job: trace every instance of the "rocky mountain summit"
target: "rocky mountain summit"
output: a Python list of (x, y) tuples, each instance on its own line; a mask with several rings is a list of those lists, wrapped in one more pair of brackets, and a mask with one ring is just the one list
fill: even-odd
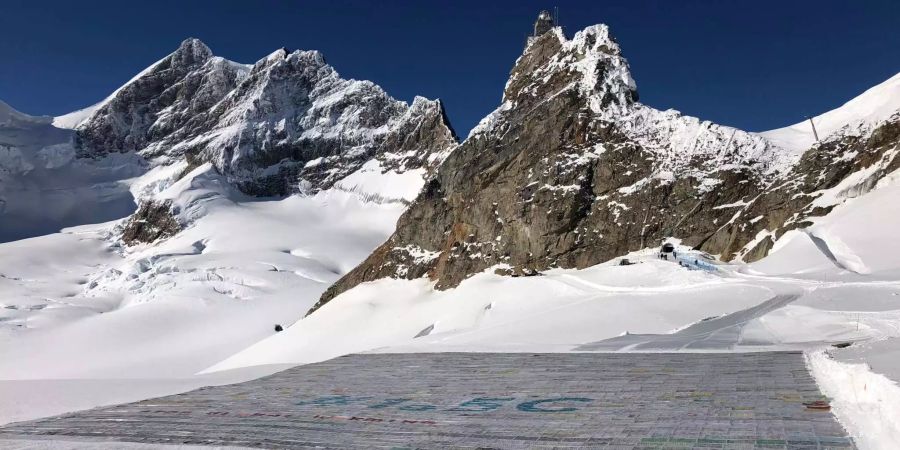
[(249, 67), (214, 56), (209, 48), (197, 39), (186, 39), (177, 50), (144, 71), (95, 108), (92, 114), (77, 126), (75, 146), (80, 157), (97, 157), (116, 152), (136, 152), (144, 157), (174, 161), (185, 157), (192, 168), (207, 161), (243, 191), (257, 196), (282, 195), (299, 191), (311, 193), (328, 188), (373, 158), (384, 162), (384, 169), (404, 170), (435, 167), (457, 142), (440, 102), (417, 97), (412, 105), (393, 99), (372, 82), (342, 79), (319, 52), (278, 50)]
[(682, 115), (676, 111), (660, 111), (639, 103), (637, 89), (619, 46), (604, 24), (587, 28), (568, 40), (559, 27), (533, 35), (511, 72), (500, 107), (484, 119), (442, 165), (398, 223), (396, 232), (367, 259), (326, 291), (312, 311), (361, 282), (387, 277), (412, 279), (429, 276), (439, 290), (453, 287), (473, 274), (489, 269), (514, 276), (533, 275), (550, 268), (585, 268), (672, 237), (726, 261), (740, 258), (749, 261), (763, 257), (782, 233), (808, 224), (808, 218), (824, 214), (837, 202), (871, 188), (880, 177), (898, 167), (897, 145), (900, 140), (900, 113), (869, 123), (843, 126), (810, 147), (792, 148), (777, 144), (778, 140)]

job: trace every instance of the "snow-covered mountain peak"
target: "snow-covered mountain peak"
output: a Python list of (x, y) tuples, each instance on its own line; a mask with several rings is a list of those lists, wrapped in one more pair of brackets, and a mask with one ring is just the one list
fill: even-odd
[(327, 65), (324, 56), (318, 50), (297, 50), (291, 51), (285, 48), (280, 48), (253, 64), (252, 72), (259, 72), (268, 70), (274, 66), (279, 65), (287, 65), (295, 68), (299, 65), (306, 66), (310, 68), (321, 68)]
[(561, 27), (552, 27), (543, 33), (529, 38), (522, 54), (516, 61), (505, 86), (501, 105), (482, 120), (469, 132), (469, 138), (491, 132), (511, 110), (519, 108), (534, 111), (543, 104), (551, 100), (576, 96), (595, 113), (611, 121), (627, 112), (638, 99), (637, 88), (621, 49), (606, 25), (596, 24), (577, 32), (571, 40), (567, 38)]
[(621, 54), (621, 49), (610, 33), (609, 29), (606, 25), (598, 24), (580, 31), (569, 41), (563, 44), (563, 48), (572, 50), (567, 62), (572, 61), (574, 68), (582, 74), (581, 87), (585, 94), (591, 95), (597, 102), (593, 107), (598, 108), (611, 104), (623, 107), (629, 105), (638, 99), (637, 88), (629, 69), (627, 62)]
[(248, 66), (212, 56), (212, 52), (206, 44), (195, 38), (186, 38), (176, 50), (140, 72), (103, 100), (90, 106), (53, 118), (53, 123), (55, 127), (70, 129), (79, 128), (92, 118), (96, 112), (114, 100), (122, 91), (153, 72), (161, 70), (170, 70), (180, 67), (194, 67), (208, 63), (221, 66), (227, 65), (236, 72), (246, 72)]
[(203, 42), (196, 38), (187, 38), (181, 43), (176, 51), (172, 53), (171, 57), (174, 63), (189, 66), (204, 62), (213, 56), (211, 49)]
[[(191, 38), (184, 40), (176, 50), (141, 72), (99, 104), (87, 109), (90, 113), (89, 117), (80, 119), (76, 135), (76, 147), (80, 156), (95, 157), (105, 154), (144, 150), (161, 136), (166, 134), (218, 100), (233, 88), (241, 72), (237, 65), (223, 60), (214, 60), (211, 50), (198, 39)], [(74, 121), (82, 114), (72, 113), (75, 117), (66, 122)]]
[(26, 172), (34, 167), (33, 162), (24, 162), (33, 159), (34, 154), (49, 146), (55, 146), (55, 149), (47, 149), (44, 154), (58, 153), (59, 146), (67, 146), (71, 138), (71, 131), (57, 128), (52, 125), (53, 118), (48, 116), (33, 116), (20, 112), (0, 99), (0, 213), (3, 212), (4, 203), (2, 194), (6, 187), (2, 175), (8, 175), (12, 173)]
[(580, 94), (590, 99), (592, 109), (598, 113), (606, 109), (621, 111), (638, 99), (636, 86), (620, 48), (606, 25), (598, 24), (579, 31), (571, 40), (567, 39), (560, 27), (555, 27), (548, 32), (530, 39), (523, 54), (517, 61), (504, 92), (504, 101), (515, 102), (529, 102), (528, 98), (548, 98), (576, 87)]
[[(440, 102), (417, 97), (411, 105), (393, 98), (373, 82), (343, 79), (319, 51), (278, 49), (250, 66), (214, 56), (207, 46), (197, 39), (187, 39), (174, 51), (133, 78), (96, 106), (55, 119), (75, 128), (75, 146), (78, 156), (99, 159), (109, 154), (134, 153), (158, 166), (180, 167), (178, 171), (151, 172), (152, 186), (164, 186), (207, 162), (218, 179), (254, 196), (281, 196), (293, 193), (313, 194), (334, 188), (371, 201), (405, 203), (413, 199), (426, 178), (458, 143)], [(141, 207), (124, 228), (131, 241), (153, 240), (164, 235), (149, 229), (164, 223), (171, 234), (189, 223), (169, 206), (179, 203), (156, 197), (158, 190), (139, 190), (134, 194)], [(156, 180), (157, 173), (169, 174)]]
[(416, 115), (437, 114), (442, 119), (452, 135), (454, 140), (458, 140), (457, 135), (450, 122), (443, 103), (440, 99), (433, 100), (417, 95), (414, 98), (409, 110), (409, 114)]
[[(218, 102), (170, 138), (165, 139), (154, 147), (171, 155), (190, 154), (212, 163), (219, 170), (236, 180), (248, 192), (272, 195), (297, 191), (312, 192), (325, 188), (357, 169), (367, 160), (378, 155), (408, 153), (415, 150), (417, 164), (388, 165), (396, 169), (421, 167), (423, 159), (433, 161), (432, 152), (442, 153), (456, 141), (447, 121), (440, 104), (423, 99), (414, 101), (412, 105), (393, 99), (378, 86), (369, 81), (343, 79), (318, 51), (292, 51), (280, 49), (255, 63), (246, 76)], [(401, 130), (422, 133), (414, 139), (393, 137)], [(441, 136), (439, 143), (425, 136), (434, 133)], [(411, 140), (425, 145), (406, 148)], [(429, 121), (429, 117), (440, 117), (439, 122)], [(424, 122), (429, 122), (423, 131), (418, 129)]]
[[(584, 28), (568, 40), (560, 27), (555, 27), (540, 35), (530, 38), (522, 56), (517, 60), (505, 89), (503, 104), (474, 128), (471, 137), (494, 129), (495, 125), (510, 122), (510, 112), (517, 109), (530, 114), (551, 101), (570, 101), (568, 109), (579, 108), (596, 120), (611, 126), (652, 156), (654, 177), (659, 179), (692, 176), (715, 183), (714, 173), (724, 169), (749, 169), (770, 174), (787, 171), (800, 155), (784, 151), (761, 137), (742, 131), (683, 115), (675, 110), (661, 111), (639, 103), (637, 87), (621, 48), (606, 25), (599, 24)], [(507, 128), (498, 129), (499, 134), (507, 133)]]
[(270, 63), (280, 60), (285, 59), (291, 52), (286, 48), (279, 48), (260, 60), (254, 65), (255, 67), (264, 66)]

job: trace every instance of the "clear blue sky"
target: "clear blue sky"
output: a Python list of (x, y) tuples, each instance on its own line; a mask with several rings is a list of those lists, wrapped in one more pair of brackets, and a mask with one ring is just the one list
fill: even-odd
[(444, 100), (454, 127), (463, 135), (497, 105), (510, 68), (539, 9), (559, 6), (561, 22), (568, 35), (593, 23), (607, 23), (629, 59), (642, 101), (657, 108), (674, 108), (691, 115), (754, 131), (787, 125), (834, 107), (900, 71), (900, 1), (889, 0), (617, 1), (403, 1), (178, 1), (156, 0), (151, 2), (2, 0), (0, 11), (0, 98), (26, 113), (58, 115), (97, 102), (142, 69), (176, 48), (188, 36), (200, 38), (218, 55), (240, 62), (252, 63), (279, 47), (320, 50), (344, 77), (374, 80), (396, 98), (409, 100), (416, 94)]

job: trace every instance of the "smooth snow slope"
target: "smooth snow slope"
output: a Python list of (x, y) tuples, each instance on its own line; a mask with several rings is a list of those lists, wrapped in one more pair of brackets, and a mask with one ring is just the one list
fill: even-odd
[[(886, 119), (900, 110), (900, 72), (887, 80), (867, 90), (838, 108), (832, 110), (812, 118), (821, 141), (828, 136), (838, 131), (845, 126), (856, 127), (865, 124), (874, 124)], [(787, 150), (803, 150), (808, 148), (816, 142), (810, 123), (806, 120), (787, 127), (757, 133)]]
[(884, 176), (872, 191), (860, 197), (847, 198), (825, 217), (812, 219), (813, 225), (801, 231), (790, 231), (779, 240), (773, 252), (766, 258), (749, 266), (751, 272), (770, 275), (787, 275), (806, 278), (817, 278), (828, 276), (830, 280), (845, 280), (849, 281), (868, 280), (900, 281), (900, 241), (896, 238), (900, 226), (900, 171)]
[(90, 117), (98, 109), (103, 106), (104, 102), (100, 102), (91, 106), (60, 116), (54, 117), (52, 123), (55, 127), (66, 129), (75, 129)]
[(213, 367), (212, 371), (262, 364), (315, 362), (343, 354), (382, 348), (388, 351), (489, 351), (538, 352), (574, 351), (579, 345), (628, 333), (666, 333), (710, 316), (734, 312), (761, 303), (773, 295), (771, 290), (717, 274), (683, 269), (673, 262), (659, 261), (652, 251), (630, 256), (643, 263), (631, 266), (620, 266), (610, 263), (582, 270), (553, 270), (540, 277), (509, 278), (486, 271), (465, 281), (456, 289), (436, 291), (430, 281), (385, 279), (363, 284), (347, 292), (315, 313), (295, 324), (285, 332), (261, 342)]

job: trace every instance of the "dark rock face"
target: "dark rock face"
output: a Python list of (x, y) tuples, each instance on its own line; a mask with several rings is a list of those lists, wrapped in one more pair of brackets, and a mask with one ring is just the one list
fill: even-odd
[[(136, 151), (142, 150), (155, 138), (165, 133), (165, 129), (173, 127), (202, 108), (202, 102), (215, 100), (203, 95), (214, 90), (209, 85), (229, 78), (229, 74), (218, 72), (228, 68), (223, 64), (216, 64), (209, 48), (197, 39), (186, 39), (177, 50), (148, 69), (120, 89), (84, 124), (76, 131), (76, 146), (80, 157), (97, 157), (108, 153)], [(160, 117), (169, 115), (174, 116), (167, 126), (160, 123)], [(230, 72), (231, 83), (233, 87), (235, 75)]]
[(729, 260), (738, 257), (748, 260), (759, 259), (771, 249), (774, 239), (792, 227), (803, 226), (805, 218), (828, 212), (811, 204), (815, 192), (838, 185), (848, 174), (878, 162), (884, 175), (900, 162), (895, 159), (899, 118), (864, 137), (849, 135), (821, 143), (801, 156), (793, 156), (756, 135), (641, 105), (627, 65), (605, 25), (588, 28), (567, 41), (558, 28), (533, 39), (512, 70), (502, 102), (442, 164), (436, 174), (398, 222), (396, 232), (365, 261), (328, 289), (310, 313), (358, 283), (389, 277), (412, 279), (428, 276), (439, 289), (452, 288), (471, 275), (496, 266), (499, 273), (528, 276), (550, 268), (584, 268), (642, 248), (658, 245), (661, 239), (678, 236), (686, 244)]
[(375, 157), (384, 163), (383, 169), (405, 170), (426, 167), (432, 170), (457, 142), (439, 102), (417, 97), (411, 106), (390, 97), (379, 86), (367, 81), (345, 80), (315, 51), (293, 51), (279, 50), (249, 67), (212, 56), (212, 52), (198, 40), (188, 39), (178, 49), (116, 92), (77, 132), (76, 144), (81, 157), (96, 157), (107, 153), (135, 151), (148, 158), (187, 159), (191, 166), (208, 162), (244, 192), (265, 197), (326, 189)]
[(143, 202), (137, 212), (127, 221), (123, 230), (121, 239), (127, 245), (134, 245), (140, 243), (152, 243), (157, 240), (173, 236), (180, 231), (181, 227), (171, 212), (171, 204), (167, 202)]

